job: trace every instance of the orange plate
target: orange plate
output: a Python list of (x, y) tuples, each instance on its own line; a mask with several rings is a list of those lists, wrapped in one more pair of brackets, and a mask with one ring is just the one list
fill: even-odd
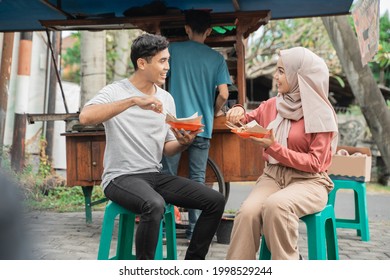
[(234, 129), (230, 131), (238, 135), (243, 138), (249, 138), (251, 136), (258, 138), (263, 138), (265, 136), (269, 134), (269, 133), (264, 134), (264, 133), (245, 132), (244, 130), (244, 132), (240, 132)]
[(172, 127), (178, 129), (183, 129), (187, 131), (195, 131), (199, 129), (205, 125), (201, 124), (191, 123), (175, 122), (166, 122)]

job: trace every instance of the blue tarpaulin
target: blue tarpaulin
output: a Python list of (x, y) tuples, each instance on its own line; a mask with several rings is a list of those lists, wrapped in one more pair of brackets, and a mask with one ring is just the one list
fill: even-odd
[[(350, 10), (353, 0), (234, 0), (170, 0), (162, 1), (140, 0), (0, 0), (0, 32), (9, 31), (34, 31), (45, 30), (40, 21), (49, 20), (90, 19), (108, 18), (113, 19), (125, 17), (126, 10), (129, 17), (142, 14), (146, 15), (155, 13), (169, 13), (173, 11), (182, 11), (190, 9), (207, 9), (214, 13), (220, 13), (240, 11), (245, 12), (252, 11), (269, 10), (271, 15), (271, 19), (279, 19), (348, 14)], [(163, 8), (153, 9), (153, 4), (163, 6)]]

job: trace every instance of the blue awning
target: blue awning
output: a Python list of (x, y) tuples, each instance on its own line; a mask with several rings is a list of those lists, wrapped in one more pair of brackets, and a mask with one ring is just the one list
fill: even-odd
[[(191, 9), (208, 9), (215, 13), (228, 13), (238, 11), (243, 12), (269, 10), (271, 15), (271, 19), (278, 19), (308, 17), (347, 14), (349, 13), (353, 0), (235, 0), (170, 0), (162, 1), (140, 0), (0, 0), (0, 32), (9, 31), (34, 31), (45, 30), (40, 21), (55, 20), (84, 19), (112, 19), (123, 18), (126, 11), (142, 14), (163, 13), (169, 13)], [(159, 2), (166, 8), (156, 10), (151, 6), (151, 2)]]

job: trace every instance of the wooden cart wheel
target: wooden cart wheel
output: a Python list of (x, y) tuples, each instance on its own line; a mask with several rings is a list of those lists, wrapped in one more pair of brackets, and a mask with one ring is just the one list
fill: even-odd
[(207, 164), (211, 169), (215, 176), (217, 180), (216, 184), (217, 184), (214, 188), (222, 194), (225, 198), (225, 204), (226, 204), (228, 197), (228, 192), (227, 188), (231, 189), (229, 184), (225, 184), (225, 181), (223, 175), (218, 166), (211, 158), (208, 158), (207, 163)]

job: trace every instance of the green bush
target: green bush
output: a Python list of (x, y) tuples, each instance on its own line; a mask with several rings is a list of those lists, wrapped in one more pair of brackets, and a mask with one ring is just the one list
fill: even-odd
[[(1, 166), (2, 172), (6, 173), (10, 179), (15, 181), (20, 188), (22, 194), (24, 199), (24, 204), (27, 210), (46, 210), (62, 212), (84, 211), (85, 203), (83, 192), (81, 187), (70, 187), (66, 186), (66, 180), (57, 174), (53, 169), (45, 154), (41, 151), (39, 166), (35, 168), (30, 164), (25, 167), (21, 172), (17, 173), (12, 170), (9, 158), (7, 151), (3, 151), (1, 158)], [(99, 186), (94, 186), (92, 194), (92, 201), (96, 201), (105, 197), (101, 187)], [(105, 206), (101, 204), (94, 206), (94, 209)]]

